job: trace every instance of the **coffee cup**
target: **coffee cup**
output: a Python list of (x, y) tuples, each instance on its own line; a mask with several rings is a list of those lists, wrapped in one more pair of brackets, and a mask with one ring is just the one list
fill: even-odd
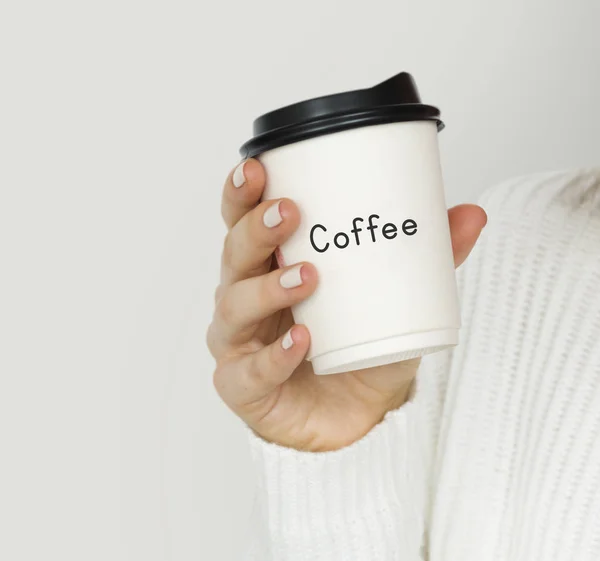
[(306, 325), (312, 335), (308, 357), (316, 374), (331, 374), (368, 368), (414, 358), (457, 345), (460, 319), (453, 256), (441, 169), (437, 133), (444, 128), (438, 108), (422, 103), (412, 75), (403, 72), (373, 87), (307, 100), (267, 113), (254, 121), (254, 135), (240, 150), (242, 158), (256, 157), (265, 168), (267, 180), (263, 200), (290, 198), (297, 204), (302, 219), (298, 230), (276, 252), (280, 267), (303, 261), (314, 263), (320, 277), (316, 292), (292, 309), (295, 323)]

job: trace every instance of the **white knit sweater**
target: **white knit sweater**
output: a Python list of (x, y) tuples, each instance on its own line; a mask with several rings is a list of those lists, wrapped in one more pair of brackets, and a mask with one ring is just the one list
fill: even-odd
[(488, 561), (593, 561), (600, 561), (600, 170), (548, 174), (516, 179), (490, 191), (481, 200), (490, 220), (473, 254), (459, 272), (463, 322), (461, 344), (452, 351), (424, 357), (418, 376), (416, 394), (409, 403), (386, 416), (385, 420), (360, 441), (340, 451), (314, 454), (285, 449), (251, 436), (251, 445), (259, 479), (255, 533), (249, 558), (258, 561)]

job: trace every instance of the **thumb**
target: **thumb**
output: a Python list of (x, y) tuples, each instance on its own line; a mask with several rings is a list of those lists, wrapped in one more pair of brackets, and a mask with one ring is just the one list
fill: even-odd
[(473, 248), (483, 228), (487, 222), (487, 216), (484, 210), (477, 205), (471, 204), (463, 204), (453, 207), (448, 211), (448, 215), (455, 266), (458, 267), (464, 262)]

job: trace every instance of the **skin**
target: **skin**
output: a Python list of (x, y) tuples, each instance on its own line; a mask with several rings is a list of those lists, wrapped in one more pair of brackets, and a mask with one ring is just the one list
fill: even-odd
[[(221, 281), (216, 291), (214, 316), (207, 333), (207, 345), (217, 361), (213, 379), (218, 393), (228, 406), (265, 440), (296, 449), (315, 452), (340, 449), (360, 439), (382, 420), (386, 413), (399, 407), (407, 401), (419, 364), (419, 359), (364, 370), (316, 377), (309, 361), (304, 360), (310, 341), (310, 333), (304, 325), (294, 325), (290, 307), (310, 296), (317, 286), (318, 274), (313, 264), (304, 263), (301, 270), (302, 286), (286, 289), (279, 284), (279, 278), (288, 268), (276, 269), (273, 251), (293, 234), (299, 223), (299, 211), (291, 199), (281, 199), (280, 212), (283, 220), (277, 227), (267, 228), (262, 221), (265, 210), (278, 201), (260, 202), (265, 183), (265, 171), (257, 160), (248, 160), (244, 166), (245, 183), (237, 189), (233, 183), (233, 171), (229, 174), (223, 190), (222, 214), (228, 229), (222, 257)], [(487, 221), (485, 211), (476, 205), (464, 204), (448, 210), (455, 265), (460, 266), (468, 256)], [(293, 344), (288, 350), (283, 348), (282, 340), (290, 328)]]

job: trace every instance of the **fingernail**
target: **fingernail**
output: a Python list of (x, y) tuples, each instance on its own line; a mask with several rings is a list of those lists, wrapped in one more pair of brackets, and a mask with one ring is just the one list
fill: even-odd
[(289, 349), (293, 346), (294, 342), (292, 336), (292, 327), (285, 335), (282, 340), (282, 347), (285, 351)]
[(279, 209), (281, 201), (278, 201), (277, 203), (270, 206), (265, 212), (263, 216), (263, 221), (266, 227), (272, 228), (278, 225), (282, 222), (283, 218), (280, 213)]
[(303, 282), (301, 274), (302, 266), (303, 265), (299, 265), (288, 270), (283, 273), (280, 277), (280, 285), (284, 288), (288, 289), (293, 288), (300, 286)]
[(247, 161), (245, 160), (237, 166), (233, 174), (233, 183), (235, 188), (239, 188), (245, 183), (246, 179), (244, 172), (244, 167)]

